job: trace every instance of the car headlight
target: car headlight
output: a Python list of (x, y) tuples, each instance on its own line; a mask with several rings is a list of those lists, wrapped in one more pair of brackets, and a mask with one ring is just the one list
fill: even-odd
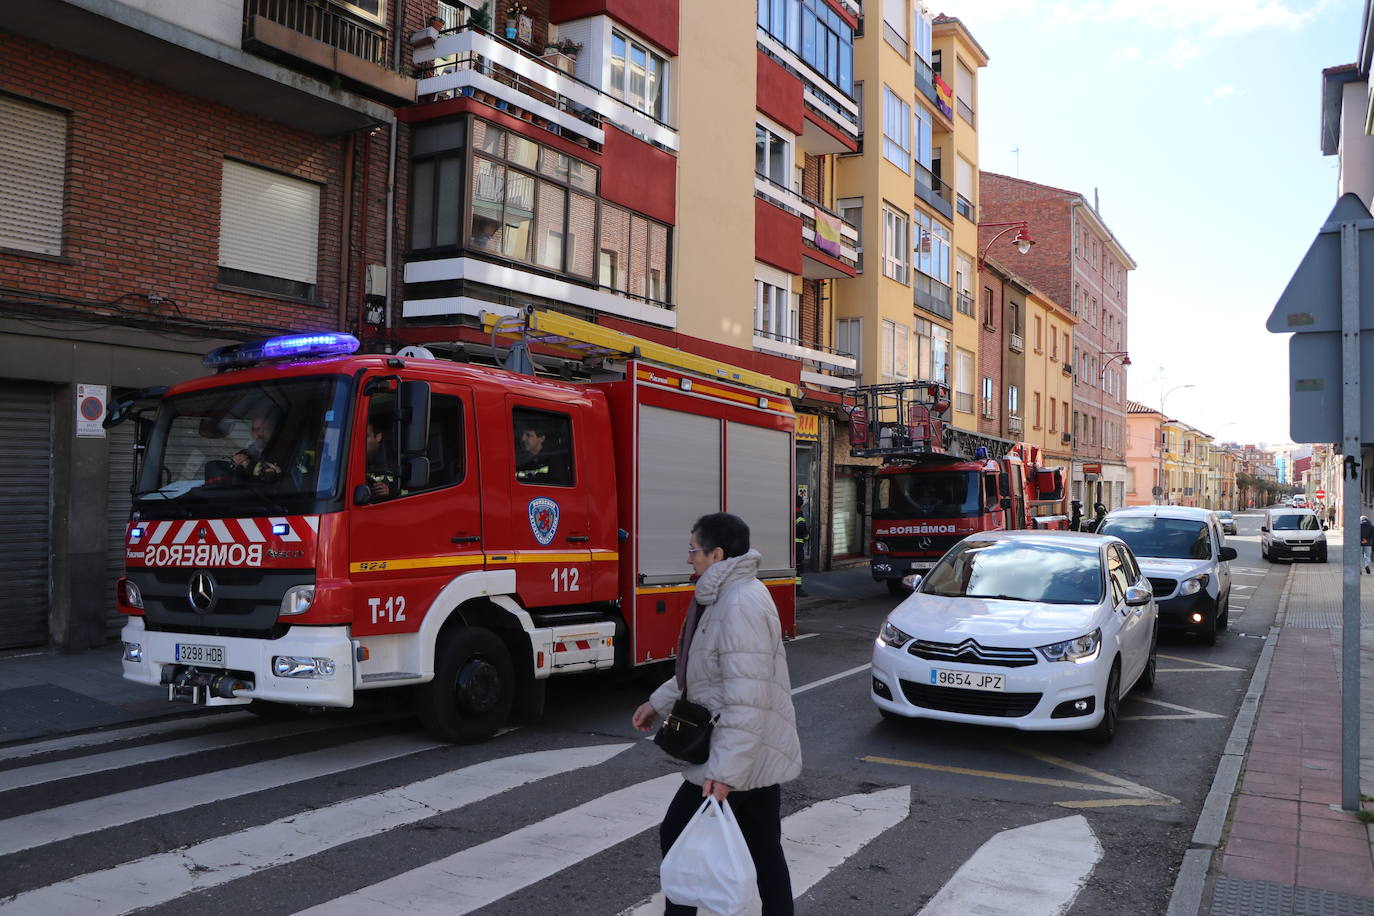
[(1183, 581), (1180, 586), (1180, 594), (1185, 596), (1195, 594), (1204, 589), (1207, 585), (1209, 581), (1209, 574), (1203, 574)]
[(884, 644), (892, 647), (899, 648), (912, 640), (912, 636), (906, 633), (895, 626), (889, 621), (884, 623), (879, 635), (879, 641)]
[(1059, 661), (1080, 663), (1091, 661), (1097, 658), (1101, 644), (1101, 631), (1099, 627), (1087, 635), (1037, 648), (1047, 661), (1055, 662)]

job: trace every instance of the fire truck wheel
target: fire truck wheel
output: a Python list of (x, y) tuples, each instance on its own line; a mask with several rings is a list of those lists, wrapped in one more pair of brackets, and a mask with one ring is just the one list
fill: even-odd
[(420, 687), (416, 695), (417, 712), (425, 729), (437, 738), (456, 743), (473, 743), (489, 737), (506, 722), (512, 705), (514, 689), (513, 667), (507, 648), (498, 636), (485, 628), (457, 627), (443, 633), (436, 648), (436, 667), (434, 680)]

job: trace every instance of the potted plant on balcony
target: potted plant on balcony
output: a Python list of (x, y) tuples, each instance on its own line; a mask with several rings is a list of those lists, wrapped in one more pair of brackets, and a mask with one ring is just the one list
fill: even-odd
[(484, 4), (479, 8), (473, 9), (469, 16), (468, 23), (469, 25), (482, 31), (490, 31), (491, 23), (490, 2)]
[(569, 38), (562, 38), (546, 43), (543, 58), (562, 71), (570, 75), (575, 72), (577, 54), (582, 50), (583, 45)]
[(517, 3), (512, 3), (508, 10), (504, 25), (504, 37), (509, 41), (516, 41), (519, 33), (519, 20), (526, 12), (527, 8), (525, 4)]

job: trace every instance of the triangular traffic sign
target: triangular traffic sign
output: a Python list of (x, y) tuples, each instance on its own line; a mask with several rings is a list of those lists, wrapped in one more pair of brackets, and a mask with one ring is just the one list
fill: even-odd
[(1281, 295), (1266, 323), (1267, 330), (1276, 333), (1340, 332), (1341, 328), (1341, 293), (1340, 226), (1344, 222), (1362, 221), (1359, 259), (1360, 279), (1361, 329), (1374, 329), (1374, 223), (1369, 210), (1356, 194), (1348, 193), (1340, 197)]

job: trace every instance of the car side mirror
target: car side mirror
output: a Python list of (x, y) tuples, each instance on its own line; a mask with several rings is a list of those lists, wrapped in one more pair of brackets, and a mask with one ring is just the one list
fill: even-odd
[(1321, 527), (1323, 531), (1329, 530), (1330, 526), (1326, 523), (1322, 523)]
[(1000, 502), (1000, 508), (1004, 509), (1004, 510), (1012, 508), (1012, 499), (1009, 497), (1003, 497)]
[(1127, 586), (1125, 593), (1125, 604), (1129, 607), (1138, 607), (1148, 605), (1154, 595), (1150, 588), (1139, 585)]
[(1220, 548), (1219, 557), (1219, 561), (1228, 561), (1237, 559), (1238, 553), (1235, 548), (1225, 546)]
[(1263, 532), (1268, 532), (1269, 528), (1266, 526), (1261, 526), (1260, 531)]
[(914, 592), (922, 580), (923, 576), (919, 574), (910, 574), (902, 578), (902, 584)]

